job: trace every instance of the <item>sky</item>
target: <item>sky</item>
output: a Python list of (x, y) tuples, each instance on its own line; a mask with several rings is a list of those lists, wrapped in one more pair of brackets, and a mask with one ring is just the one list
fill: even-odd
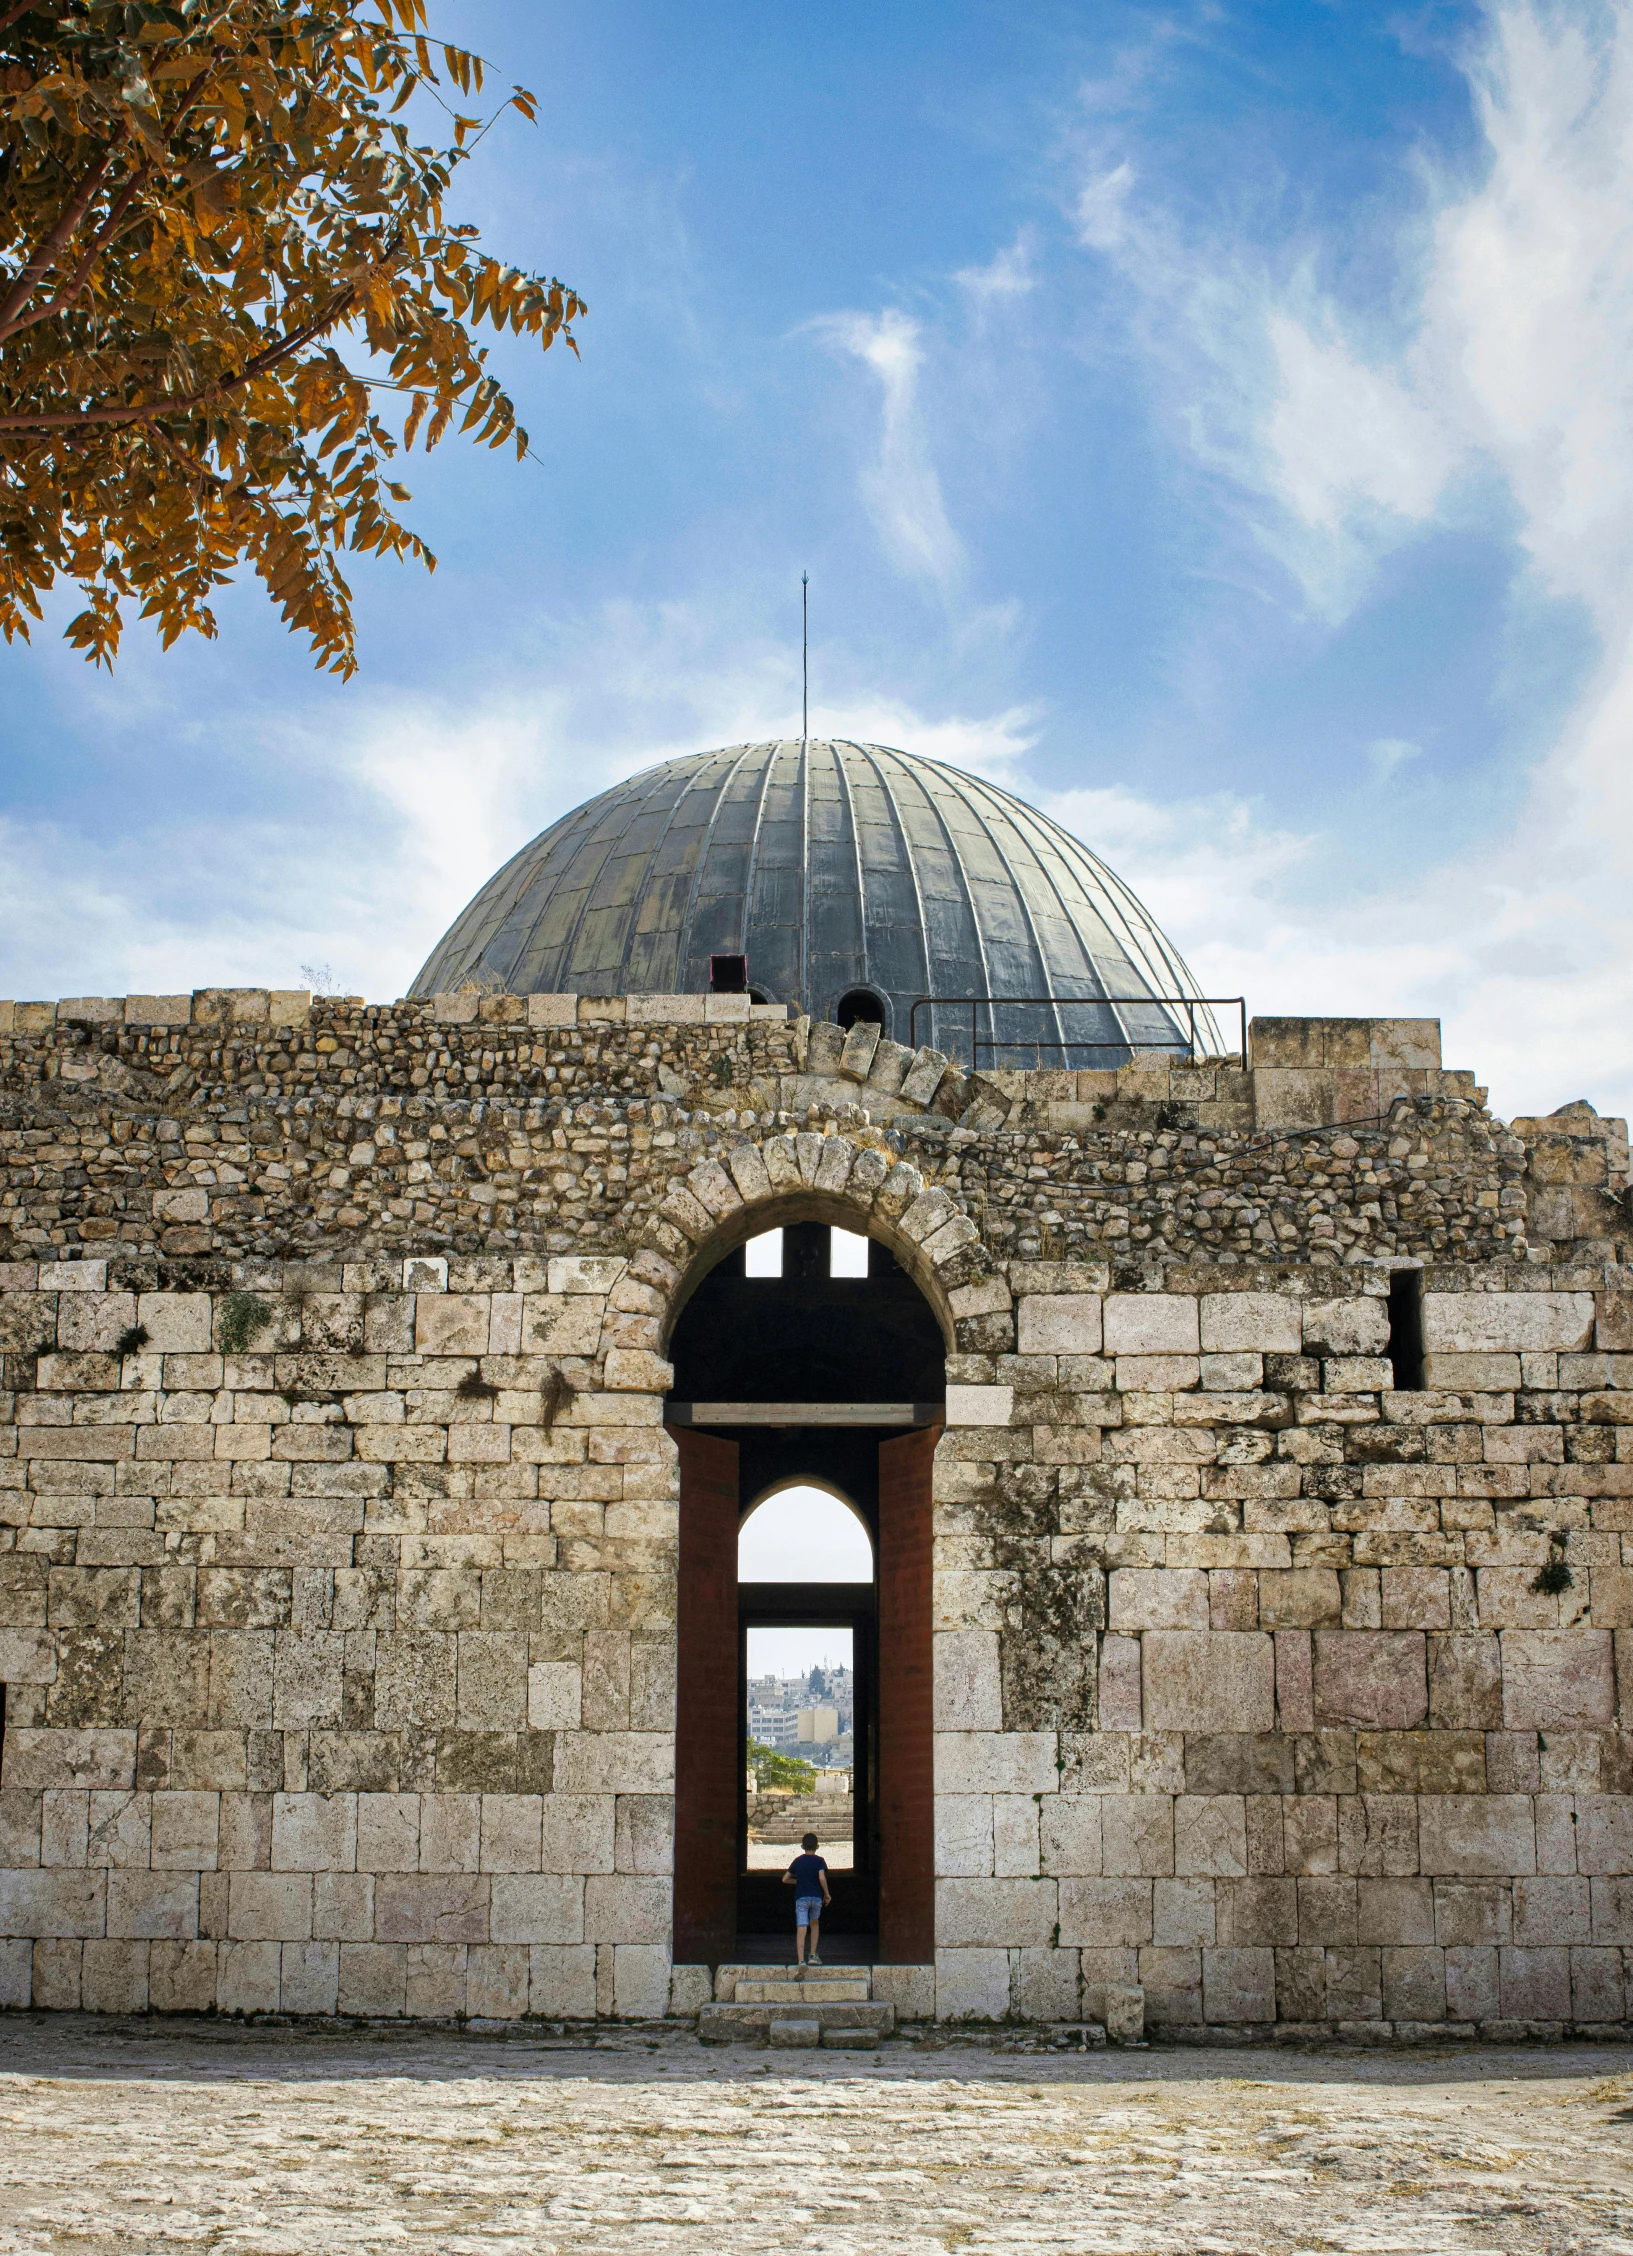
[(32, 645), (0, 649), (0, 993), (28, 996), (327, 982), (378, 1001), (399, 995), (461, 905), (517, 846), (592, 792), (662, 757), (799, 730), (799, 573), (811, 572), (812, 731), (876, 739), (978, 771), (1057, 815), (1140, 891), (1211, 995), (1245, 994), (1251, 1011), (1442, 1017), (1448, 1065), (1473, 1068), (1504, 1116), (1633, 1099), (1633, 0), (1264, 0), (938, 2), (791, 10), (627, 0), (439, 0), (434, 20), (541, 95), (538, 126), (503, 120), (462, 176), (462, 209), (504, 257), (561, 275), (589, 300), (581, 357), (496, 346), (533, 443), (528, 462), (449, 440), (403, 473), (440, 568), (357, 562), (360, 673), (347, 684), (316, 674), (252, 580), (222, 602), (220, 640), (161, 652), (136, 620), (114, 676), (93, 674), (58, 638), (78, 599), (66, 591)]

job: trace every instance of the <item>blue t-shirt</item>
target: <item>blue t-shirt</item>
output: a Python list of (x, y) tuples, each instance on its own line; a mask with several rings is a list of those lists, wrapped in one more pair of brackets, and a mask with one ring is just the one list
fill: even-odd
[(792, 1874), (796, 1899), (821, 1897), (822, 1892), (821, 1876), (828, 1871), (824, 1858), (813, 1853), (803, 1853), (794, 1859), (789, 1869)]

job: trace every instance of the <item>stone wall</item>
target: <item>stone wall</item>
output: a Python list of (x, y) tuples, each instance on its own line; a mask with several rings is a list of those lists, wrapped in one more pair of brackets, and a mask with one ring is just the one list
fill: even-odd
[(256, 1275), (256, 1293), (112, 1289), (99, 1261), (0, 1269), (9, 1339), (35, 1366), (0, 1442), (0, 1677), (8, 1684), (0, 1859), (0, 2000), (86, 2008), (567, 2016), (666, 2011), (673, 1778), (674, 1448), (661, 1427), (652, 1292), (622, 1262), (567, 1257), (527, 1264), (423, 1260), (347, 1265), (322, 1292), (304, 1272)]
[[(1626, 2021), (1633, 1922), (1633, 1328), (1624, 1129), (1581, 1108), (1506, 1129), (1422, 1031), (1326, 1020), (1255, 1029), (1254, 1063), (965, 1077), (932, 1054), (690, 999), (451, 998), (385, 1008), (246, 995), (0, 1009), (0, 1679), (8, 1689), (0, 1816), (0, 2002), (130, 2009), (567, 2016), (656, 2013), (701, 2002), (702, 1975), (668, 1965), (676, 1468), (663, 1420), (668, 1331), (695, 1277), (752, 1230), (801, 1214), (872, 1232), (916, 1275), (948, 1333), (948, 1426), (936, 1459), (938, 2010), (1076, 2020), (1134, 1982), (1162, 2029), (1601, 2027)], [(1389, 1274), (1424, 1261), (1425, 1387), (1396, 1391), (1387, 1357)]]
[[(1271, 1022), (1254, 1028), (1254, 1063), (1144, 1061), (1116, 1072), (963, 1075), (938, 1053), (796, 1020), (738, 997), (453, 997), (383, 1006), (263, 992), (205, 991), (193, 996), (0, 1005), (0, 1258), (144, 1253), (182, 1260), (366, 1253), (628, 1251), (692, 1165), (765, 1128), (868, 1125), (975, 1219), (993, 1255), (1288, 1261), (1377, 1258), (1521, 1259), (1531, 1242), (1578, 1247), (1598, 1261), (1628, 1257), (1626, 1128), (1577, 1107), (1515, 1135), (1489, 1115), (1471, 1073), (1439, 1070), (1438, 1030), (1386, 1021)], [(1327, 1040), (1294, 1042), (1287, 1024), (1326, 1029)], [(1373, 1064), (1309, 1063), (1329, 1051)]]
[(1258, 1279), (1171, 1270), (1161, 1292), (1108, 1292), (1106, 1272), (1058, 1265), (1011, 1266), (1017, 1350), (952, 1359), (948, 1432), (936, 1460), (940, 2011), (1072, 2019), (1113, 1984), (1142, 1983), (1149, 2021), (1168, 2030), (1340, 2024), (1382, 2033), (1450, 2023), (1493, 2031), (1622, 2023), (1633, 1959), (1633, 1561), (1633, 1303), (1599, 1274), (1530, 1272), (1485, 1291), (1464, 1271), (1426, 1273), (1430, 1389), (1392, 1390), (1382, 1278), (1335, 1293), (1330, 1271)]

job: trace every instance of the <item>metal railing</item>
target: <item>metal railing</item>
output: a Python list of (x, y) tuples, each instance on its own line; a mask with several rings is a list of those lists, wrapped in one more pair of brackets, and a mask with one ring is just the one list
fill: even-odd
[[(1183, 1045), (1191, 1061), (1197, 1057), (1197, 1010), (1218, 1007), (1234, 1008), (1239, 1018), (1238, 1054), (1245, 1064), (1247, 1048), (1247, 1021), (1245, 997), (1048, 995), (1042, 996), (966, 996), (920, 997), (910, 1006), (909, 1047), (920, 1047), (919, 1012), (930, 1011), (929, 1033), (935, 1033), (934, 1012), (969, 1010), (969, 1065), (974, 1069), (982, 1052), (1037, 1052), (1040, 1067), (1045, 1053), (1087, 1051), (1119, 1057), (1130, 1051), (1157, 1050), (1173, 1052)], [(1073, 1040), (1063, 1036), (1008, 1036), (980, 1031), (979, 1014), (1012, 1007), (1067, 1009), (1102, 1008), (1114, 1014), (1169, 1007), (1186, 1013), (1184, 1032), (1177, 1026), (1162, 1036), (1145, 1037), (1126, 1030), (1111, 1038)]]

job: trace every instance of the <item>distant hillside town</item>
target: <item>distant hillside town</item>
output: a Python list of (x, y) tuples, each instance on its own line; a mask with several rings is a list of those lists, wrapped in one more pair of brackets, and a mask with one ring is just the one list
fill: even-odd
[(777, 1751), (795, 1755), (819, 1768), (850, 1768), (854, 1753), (854, 1674), (849, 1666), (832, 1666), (789, 1677), (768, 1674), (747, 1680), (747, 1725), (749, 1738)]

